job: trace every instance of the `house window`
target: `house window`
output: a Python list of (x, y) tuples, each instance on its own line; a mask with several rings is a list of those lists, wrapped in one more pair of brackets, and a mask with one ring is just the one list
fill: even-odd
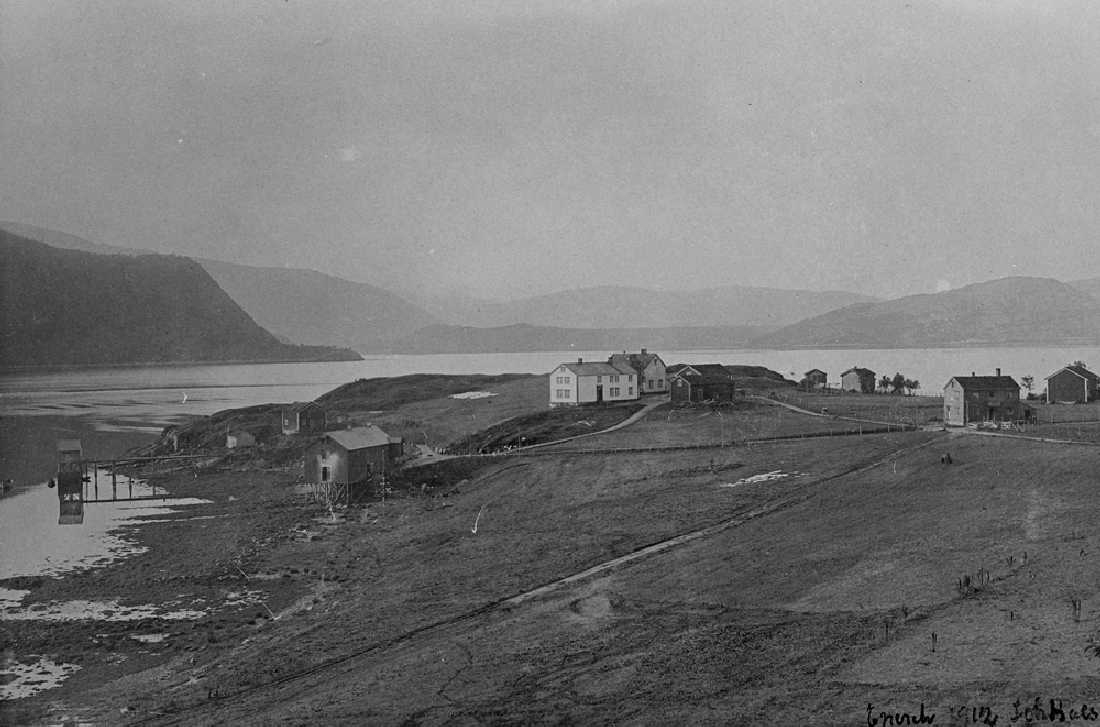
[(556, 398), (561, 399), (566, 399), (570, 398), (570, 389), (556, 389)]
[(570, 380), (568, 376), (560, 376), (556, 378), (556, 384), (569, 384)]
[(665, 382), (663, 378), (662, 379), (658, 379), (658, 388), (664, 388), (665, 384)]
[(617, 387), (611, 387), (610, 390), (610, 397), (617, 397), (621, 395), (621, 388)]
[(619, 383), (619, 379), (620, 379), (619, 375), (612, 375), (610, 376), (609, 377), (610, 383)]
[(321, 482), (325, 483), (330, 482), (331, 478), (331, 474), (330, 467), (326, 466), (321, 466)]
[(630, 387), (628, 387), (628, 396), (633, 396), (634, 391), (632, 386)]

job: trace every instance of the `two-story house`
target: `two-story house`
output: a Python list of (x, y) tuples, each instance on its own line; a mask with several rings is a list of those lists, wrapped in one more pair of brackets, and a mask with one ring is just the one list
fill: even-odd
[(588, 362), (578, 359), (576, 363), (562, 363), (549, 373), (549, 400), (551, 406), (574, 405), (586, 403), (608, 402), (634, 400), (639, 398), (637, 375), (633, 367), (602, 362)]

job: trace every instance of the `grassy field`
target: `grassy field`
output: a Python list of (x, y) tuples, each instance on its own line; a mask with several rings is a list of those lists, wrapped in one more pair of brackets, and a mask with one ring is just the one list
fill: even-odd
[(827, 394), (802, 392), (790, 390), (778, 393), (778, 399), (811, 411), (820, 412), (826, 408), (830, 414), (920, 426), (929, 423), (942, 421), (943, 397), (893, 395), (889, 394), (860, 394), (844, 392)]
[(783, 436), (856, 433), (874, 427), (827, 417), (814, 417), (791, 411), (782, 407), (752, 400), (740, 400), (734, 406), (710, 407), (705, 406), (683, 407), (664, 405), (650, 412), (642, 421), (624, 429), (584, 439), (578, 442), (560, 445), (557, 449), (663, 447), (742, 442), (747, 440)]
[[(864, 725), (868, 712), (934, 712), (937, 725), (963, 725), (971, 707), (990, 707), (1009, 724), (1015, 699), (1095, 703), (1100, 695), (1100, 536), (1095, 527), (1100, 449), (956, 433), (897, 432), (864, 436), (798, 439), (694, 452), (559, 454), (443, 461), (423, 496), (398, 498), (351, 512), (346, 521), (314, 526), (317, 538), (279, 537), (300, 504), (287, 478), (235, 493), (231, 477), (188, 479), (185, 492), (227, 503), (253, 528), (211, 539), (209, 555), (193, 537), (167, 593), (247, 587), (269, 593), (276, 619), (230, 610), (156, 646), (112, 639), (110, 667), (84, 668), (46, 698), (25, 699), (22, 715), (65, 701), (92, 723), (214, 724), (515, 724), (552, 723)], [(717, 413), (664, 409), (621, 431), (584, 440), (586, 447), (695, 441), (725, 434)], [(179, 522), (146, 524), (152, 550), (139, 561), (118, 563), (83, 584), (134, 588), (135, 598), (151, 600), (148, 566), (183, 533)], [(841, 423), (763, 405), (736, 408), (722, 416), (772, 419), (776, 435)], [(16, 624), (7, 636), (33, 647), (48, 634)], [(42, 585), (42, 598), (63, 597), (65, 582)], [(279, 513), (268, 524), (261, 506)]]

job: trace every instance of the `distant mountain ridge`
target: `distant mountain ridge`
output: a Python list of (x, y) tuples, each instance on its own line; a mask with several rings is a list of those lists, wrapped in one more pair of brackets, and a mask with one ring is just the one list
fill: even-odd
[(1011, 277), (971, 285), (947, 292), (907, 296), (893, 300), (852, 305), (801, 321), (754, 340), (753, 345), (764, 348), (816, 347), (851, 347), (856, 348), (1068, 344), (1100, 345), (1100, 301), (1076, 287), (1049, 278)]
[(731, 286), (690, 291), (672, 291), (620, 286), (600, 286), (542, 295), (504, 302), (476, 300), (467, 296), (449, 296), (433, 301), (427, 294), (417, 301), (434, 315), (452, 326), (499, 327), (518, 324), (571, 328), (611, 329), (686, 326), (762, 326), (775, 327), (790, 324), (810, 316), (852, 304), (878, 300), (870, 296), (840, 291), (812, 291), (743, 286)]
[(744, 347), (754, 338), (772, 329), (758, 326), (668, 327), (603, 329), (565, 328), (517, 324), (500, 327), (478, 327), (437, 325), (429, 326), (393, 343), (392, 352), (412, 354), (425, 353), (488, 353), (587, 350), (635, 350), (646, 347), (656, 350), (664, 349), (733, 348)]
[(82, 365), (181, 362), (354, 360), (360, 358), (356, 352), (331, 347), (286, 345), (254, 322), (218, 285), (198, 263), (183, 257), (156, 255), (105, 255), (55, 247), (0, 230), (0, 366)]

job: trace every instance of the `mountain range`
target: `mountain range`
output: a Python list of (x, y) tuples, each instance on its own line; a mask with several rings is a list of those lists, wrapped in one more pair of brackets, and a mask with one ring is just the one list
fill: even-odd
[[(853, 348), (1065, 344), (1100, 345), (1100, 278), (1066, 283), (1047, 278), (1019, 277), (984, 282), (945, 292), (884, 300), (842, 291), (811, 291), (735, 286), (689, 291), (668, 291), (605, 285), (502, 302), (461, 295), (438, 296), (424, 290), (412, 301), (382, 288), (309, 270), (255, 267), (202, 258), (184, 267), (185, 258), (169, 257), (188, 285), (165, 286), (187, 300), (189, 291), (206, 290), (219, 307), (231, 302), (252, 325), (277, 343), (341, 346), (372, 353), (454, 353), (638, 349), (849, 347)], [(73, 235), (15, 223), (0, 222), (12, 237), (31, 238), (51, 247), (90, 252), (120, 268), (124, 259), (166, 258), (146, 251), (98, 244)], [(271, 353), (254, 329), (244, 339)], [(24, 307), (45, 306), (31, 316), (52, 310), (45, 301), (28, 302)], [(198, 282), (195, 267), (210, 279)]]
[(297, 346), (284, 344), (252, 320), (196, 261), (183, 257), (159, 255), (104, 255), (55, 247), (23, 238), (0, 228), (0, 366), (128, 364), (150, 362), (351, 360), (361, 358), (355, 351), (325, 346)]
[(850, 347), (857, 348), (1070, 344), (1100, 345), (1100, 301), (1079, 287), (1048, 278), (1010, 277), (971, 285), (942, 293), (914, 295), (887, 301), (856, 304), (821, 314), (755, 339), (754, 345), (765, 348), (805, 348)]

